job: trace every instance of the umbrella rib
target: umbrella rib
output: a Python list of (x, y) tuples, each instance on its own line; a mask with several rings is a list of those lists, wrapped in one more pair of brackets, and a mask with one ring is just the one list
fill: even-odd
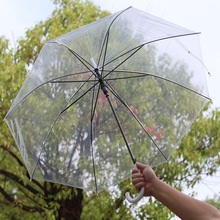
[[(123, 79), (126, 79), (137, 78), (149, 76), (151, 74), (146, 74), (146, 73), (141, 75), (131, 76), (119, 77), (107, 79), (105, 80), (111, 81)], [(50, 83), (68, 83), (83, 82), (87, 82), (86, 80), (77, 80), (79, 81), (75, 80), (66, 80), (62, 81), (63, 80), (59, 81), (55, 81)], [(88, 82), (98, 82), (98, 80), (89, 80)], [(129, 71), (119, 71), (121, 72), (125, 72), (129, 73)], [(109, 71), (111, 70), (104, 70), (108, 72)], [(113, 71), (116, 72), (120, 72), (118, 71)]]
[[(101, 86), (99, 84), (99, 86), (96, 98), (94, 107), (94, 109), (92, 105), (91, 114), (91, 120), (92, 122), (95, 112), (95, 111), (97, 104), (98, 97), (100, 90)], [(94, 95), (93, 98), (94, 100)], [(97, 84), (98, 84), (98, 83), (97, 82)], [(92, 100), (92, 102), (93, 102), (93, 101)], [(93, 111), (92, 112), (92, 110), (93, 110)]]
[[(119, 72), (128, 73), (132, 73), (141, 74), (142, 76), (139, 77), (141, 77), (144, 75), (149, 76), (155, 77), (156, 78), (161, 79), (174, 84), (179, 86), (196, 94), (209, 100), (211, 100), (211, 98), (200, 93), (181, 84), (170, 79), (168, 79), (164, 77), (149, 73), (147, 73), (135, 71), (114, 70), (114, 72), (116, 72), (121, 73)], [(132, 76), (134, 77), (127, 77), (130, 78), (135, 78), (139, 76)], [(105, 81), (113, 80), (114, 78), (112, 79), (106, 79)], [(107, 75), (102, 78), (104, 78), (108, 75), (107, 73)], [(127, 78), (126, 76), (125, 79)], [(125, 78), (120, 78), (123, 79)], [(108, 71), (107, 69), (106, 71)]]
[[(100, 61), (103, 51), (105, 43), (106, 45), (105, 49), (105, 53), (106, 55), (108, 41), (110, 29), (115, 20), (123, 13), (129, 9), (131, 8), (131, 6), (123, 10), (117, 15), (116, 15), (110, 24), (106, 33), (101, 49), (98, 61), (97, 66), (99, 66)], [(105, 54), (104, 56), (104, 61), (105, 59)], [(104, 62), (103, 63), (104, 65)]]
[[(90, 70), (88, 71), (86, 71), (75, 73), (70, 74), (54, 78), (49, 81), (48, 81), (45, 83), (49, 82), (53, 83), (60, 82), (69, 82), (67, 81), (63, 81), (59, 79), (62, 79), (73, 76), (82, 75), (83, 74), (93, 72)], [(72, 82), (84, 82), (88, 80), (75, 80), (73, 81), (69, 81)], [(61, 81), (58, 81), (59, 80)]]
[(90, 133), (91, 137), (91, 141), (92, 155), (93, 168), (95, 181), (96, 191), (97, 194), (98, 192), (98, 188), (96, 174), (95, 162), (94, 157), (93, 144), (92, 146), (93, 136), (93, 128), (92, 123), (95, 112), (96, 107), (98, 98), (98, 96), (100, 89), (100, 84), (99, 86), (95, 102), (94, 108), (93, 109), (94, 98), (95, 94), (94, 93), (95, 90), (93, 90), (92, 100), (91, 113), (91, 120), (90, 127), (91, 131)]
[[(46, 137), (43, 143), (43, 145), (40, 152), (38, 159), (34, 167), (34, 168), (31, 178), (32, 179), (35, 172), (36, 168), (38, 164), (42, 153), (45, 147), (46, 141), (48, 140), (49, 136), (51, 133), (54, 126), (61, 115), (74, 104), (82, 97), (86, 94), (94, 87), (95, 87), (96, 84), (89, 89), (82, 95), (76, 100), (67, 107), (67, 106), (71, 101), (73, 98), (81, 89), (86, 83), (85, 81), (85, 83), (81, 85), (78, 89), (71, 97), (64, 106), (57, 116), (52, 125), (49, 131), (48, 132)], [(92, 74), (88, 79), (92, 77)]]
[[(200, 34), (200, 32), (195, 32), (193, 33), (185, 34), (181, 34), (173, 36), (163, 37), (159, 39), (154, 40), (147, 42), (135, 47), (124, 53), (112, 60), (105, 64), (105, 66), (121, 57), (127, 54), (128, 53), (129, 53), (133, 50), (140, 49), (144, 46), (148, 44), (151, 44), (159, 41), (166, 40), (174, 38), (184, 37), (194, 35)], [(135, 54), (137, 52), (136, 50)], [(130, 55), (129, 59), (131, 57)]]
[(103, 64), (101, 70), (102, 68), (101, 73), (101, 77), (103, 75), (104, 65), (106, 57), (107, 49), (109, 37), (109, 29), (108, 32), (106, 36), (107, 40), (106, 41), (104, 55), (103, 60)]
[(110, 74), (116, 70), (114, 69), (116, 69), (120, 66), (125, 62), (132, 56), (141, 49), (144, 45), (140, 45), (140, 46), (136, 48), (136, 50), (125, 59), (119, 64), (105, 75), (103, 78), (105, 78)]
[[(84, 96), (90, 91), (94, 88), (95, 88), (95, 86), (99, 83), (94, 84), (92, 87), (91, 87), (79, 97), (77, 99), (64, 109), (62, 110), (61, 114), (65, 112), (67, 110), (73, 105), (80, 99)], [(85, 81), (84, 85), (86, 83)]]
[[(108, 63), (104, 64), (104, 66), (105, 66), (113, 62), (119, 58), (133, 51), (133, 50), (137, 50), (129, 56), (125, 61), (131, 57), (135, 53), (144, 46), (148, 44), (154, 43), (159, 41), (175, 38), (188, 36), (200, 34), (200, 32), (193, 32), (195, 33), (184, 34), (172, 36), (165, 37), (158, 39), (147, 42), (137, 46), (131, 49), (115, 58), (109, 61)], [(117, 67), (124, 63), (124, 61), (122, 61), (122, 63), (117, 66)]]
[[(88, 71), (84, 71), (86, 72), (82, 72), (71, 74), (70, 74), (63, 76), (54, 78), (43, 83), (38, 86), (32, 90), (21, 99), (10, 112), (10, 113), (5, 116), (5, 120), (17, 107), (18, 106), (32, 93), (34, 92), (41, 87), (49, 83), (56, 83), (52, 81), (56, 81), (58, 79), (67, 78), (65, 77), (77, 75), (79, 74), (88, 73)], [(74, 81), (77, 82), (84, 82), (84, 81)], [(85, 83), (86, 82), (88, 81), (85, 81)], [(64, 82), (63, 80), (62, 82)], [(59, 84), (59, 81), (58, 82)]]
[(91, 67), (93, 68), (94, 67), (81, 56), (76, 52), (70, 48), (70, 47), (63, 43), (57, 42), (46, 42), (49, 43), (53, 43), (63, 46), (69, 50), (87, 69), (88, 67), (88, 70), (92, 72), (92, 70), (85, 64), (87, 64)]
[(105, 81), (108, 86), (108, 88), (119, 101), (130, 111), (132, 115), (136, 120), (139, 124), (144, 130), (150, 139), (157, 148), (158, 150), (161, 154), (166, 160), (167, 162), (168, 160), (168, 159), (164, 154), (156, 143), (147, 131), (141, 122), (138, 118), (126, 103), (122, 98), (112, 87), (107, 81)]
[(93, 68), (94, 67), (81, 56), (76, 52), (70, 48), (70, 47), (63, 43), (57, 42), (47, 42), (49, 43), (53, 43), (63, 46), (69, 50), (71, 54), (73, 54), (86, 68), (91, 72), (92, 72), (95, 77), (97, 77), (95, 73), (85, 64), (87, 64), (91, 67)]
[[(55, 81), (55, 80), (50, 83), (75, 83), (86, 82), (88, 81), (86, 80), (65, 80), (61, 81), (63, 80), (57, 81), (59, 80)], [(98, 82), (98, 80), (89, 80), (88, 82)]]

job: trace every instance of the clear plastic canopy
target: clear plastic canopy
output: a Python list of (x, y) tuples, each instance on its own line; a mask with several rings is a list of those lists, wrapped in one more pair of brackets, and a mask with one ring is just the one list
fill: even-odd
[(100, 87), (100, 83), (91, 60), (93, 58), (109, 92), (110, 99), (122, 126), (130, 148), (137, 161), (154, 166), (166, 162), (197, 116), (209, 99), (199, 44), (198, 33), (194, 32), (131, 7), (61, 36), (45, 43), (31, 71), (18, 94), (5, 118), (29, 172), (30, 177), (99, 192), (130, 177), (133, 164), (125, 143), (108, 102)]

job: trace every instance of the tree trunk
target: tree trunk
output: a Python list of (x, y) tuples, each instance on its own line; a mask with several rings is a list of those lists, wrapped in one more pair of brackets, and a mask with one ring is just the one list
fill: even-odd
[(80, 218), (82, 211), (83, 192), (83, 190), (81, 189), (76, 189), (77, 194), (70, 200), (70, 199), (61, 200), (59, 213), (58, 218), (60, 220), (80, 220)]

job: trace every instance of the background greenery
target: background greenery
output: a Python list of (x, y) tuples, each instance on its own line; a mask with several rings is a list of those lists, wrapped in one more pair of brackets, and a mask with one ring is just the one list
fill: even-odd
[[(3, 120), (12, 103), (27, 75), (27, 72), (31, 67), (43, 46), (44, 42), (108, 15), (110, 13), (106, 11), (102, 11), (90, 1), (79, 1), (62, 0), (54, 2), (56, 8), (50, 18), (45, 21), (38, 24), (33, 28), (27, 30), (25, 35), (18, 42), (17, 51), (8, 47), (8, 40), (3, 37), (0, 38), (0, 89), (1, 93), (0, 106), (0, 203), (0, 219), (7, 219), (106, 219), (145, 219), (147, 215), (149, 219), (171, 219), (174, 215), (158, 202), (151, 198), (143, 204), (133, 205), (126, 203), (124, 195), (125, 191), (129, 190), (134, 193), (130, 180), (127, 180), (116, 186), (114, 191), (104, 191), (97, 195), (78, 189), (42, 181), (33, 180), (30, 182), (28, 174), (14, 141), (6, 124)], [(219, 151), (220, 118), (220, 113), (218, 109), (214, 109), (209, 103), (193, 124), (187, 136), (185, 136), (181, 143), (171, 158), (170, 162), (157, 167), (155, 171), (158, 177), (169, 184), (181, 190), (184, 185), (191, 189), (195, 184), (200, 182), (202, 173), (210, 176), (215, 173), (220, 164)], [(212, 204), (219, 208), (219, 197), (207, 200)]]

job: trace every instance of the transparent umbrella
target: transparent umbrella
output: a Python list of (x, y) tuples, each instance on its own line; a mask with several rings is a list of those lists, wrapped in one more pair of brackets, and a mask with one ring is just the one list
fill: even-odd
[(30, 73), (27, 77), (5, 118), (15, 140), (31, 178), (63, 184), (92, 191), (99, 192), (130, 177), (132, 168), (136, 160), (154, 167), (167, 161), (197, 116), (209, 99), (198, 37), (198, 33), (194, 32), (131, 7), (56, 38), (45, 43)]

